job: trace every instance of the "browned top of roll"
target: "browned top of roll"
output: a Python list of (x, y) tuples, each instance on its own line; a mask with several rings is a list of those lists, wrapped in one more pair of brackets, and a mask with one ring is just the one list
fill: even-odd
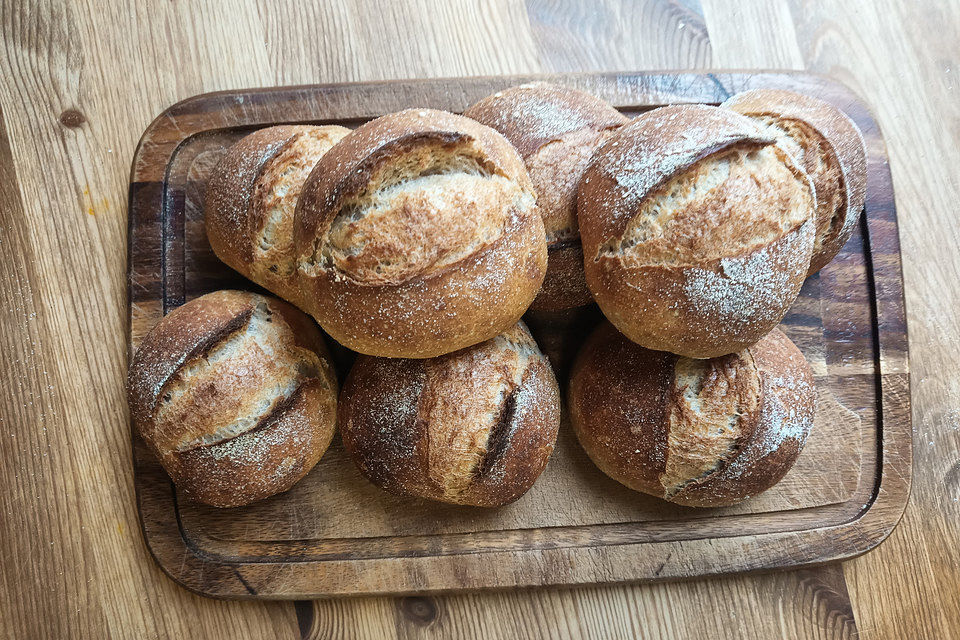
[(611, 238), (621, 238), (640, 210), (645, 199), (672, 178), (681, 174), (705, 158), (735, 147), (762, 147), (774, 144), (775, 138), (762, 130), (748, 118), (730, 111), (703, 105), (679, 105), (659, 108), (641, 115), (622, 128), (602, 145), (586, 173), (580, 189), (580, 201), (588, 206), (578, 207), (585, 253)]
[(866, 185), (866, 162), (863, 137), (858, 127), (848, 115), (830, 103), (814, 97), (787, 90), (771, 89), (758, 89), (737, 94), (720, 105), (749, 116), (769, 116), (808, 123), (822, 134), (841, 164), (845, 167), (844, 176), (847, 198), (851, 208), (858, 210), (863, 207)]
[(204, 216), (207, 235), (212, 247), (219, 258), (245, 276), (279, 296), (296, 304), (301, 305), (299, 284), (295, 277), (296, 263), (293, 244), (293, 222), (295, 206), (304, 182), (319, 158), (350, 130), (336, 125), (316, 126), (290, 126), (282, 125), (259, 130), (247, 136), (228, 149), (210, 176), (207, 187)]
[(590, 94), (578, 90), (542, 82), (535, 82), (505, 89), (480, 100), (465, 111), (464, 115), (474, 119), (499, 131), (513, 144), (524, 159), (528, 158), (543, 146), (570, 133), (583, 130), (600, 131), (624, 125), (629, 120), (606, 102)]
[[(325, 384), (335, 384), (326, 356), (327, 352), (320, 332), (309, 318), (285, 302), (246, 292), (226, 290), (207, 294), (172, 311), (145, 337), (132, 361), (129, 374), (129, 394), (131, 414), (147, 441), (160, 455), (224, 441), (257, 427), (258, 420), (236, 422), (238, 414), (262, 419), (268, 416), (271, 403), (284, 396), (290, 397), (295, 389), (282, 389), (299, 379), (322, 378)], [(253, 322), (269, 324), (273, 313), (279, 316), (285, 328), (260, 336), (246, 335)]]
[(777, 482), (792, 466), (812, 426), (815, 402), (812, 372), (797, 347), (777, 328), (756, 344), (740, 352), (703, 361), (645, 349), (621, 336), (609, 323), (602, 324), (588, 340), (577, 359), (571, 376), (570, 395), (571, 416), (578, 437), (592, 459), (608, 475), (632, 488), (687, 506), (719, 506), (738, 502), (763, 491)]
[(542, 471), (553, 448), (560, 419), (559, 392), (550, 365), (522, 323), (484, 343), (432, 359), (359, 358), (345, 383), (339, 412), (344, 444), (365, 475), (378, 485), (393, 492), (459, 504), (494, 507), (515, 500), (531, 486)]
[(205, 196), (205, 214), (208, 218), (207, 231), (209, 240), (217, 255), (232, 257), (237, 256), (241, 263), (229, 265), (241, 271), (253, 261), (252, 221), (249, 215), (255, 195), (255, 187), (266, 165), (302, 134), (312, 128), (307, 126), (291, 125), (282, 125), (258, 130), (244, 137), (228, 149), (207, 184)]
[(813, 242), (815, 197), (810, 179), (788, 152), (775, 143), (775, 137), (749, 118), (715, 106), (669, 106), (646, 113), (612, 134), (597, 152), (581, 183), (577, 201), (587, 283), (606, 316), (632, 340), (649, 347), (696, 357), (711, 357), (739, 350), (752, 343), (777, 324), (797, 294), (809, 263)]
[(742, 443), (732, 451), (723, 451), (715, 466), (699, 477), (686, 481), (671, 498), (676, 503), (694, 506), (711, 506), (735, 503), (763, 492), (780, 480), (794, 464), (813, 426), (816, 403), (816, 395), (812, 371), (801, 352), (785, 334), (776, 329), (746, 351), (758, 376), (757, 403), (752, 419), (745, 422), (741, 435)]
[(862, 134), (856, 124), (843, 112), (831, 104), (814, 97), (786, 90), (770, 89), (756, 89), (737, 94), (720, 105), (755, 119), (773, 127), (788, 146), (801, 145), (800, 154), (789, 148), (802, 160), (816, 187), (818, 199), (818, 219), (813, 271), (817, 270), (836, 254), (851, 234), (864, 204), (866, 192), (866, 151)]
[[(330, 269), (340, 278), (371, 285), (398, 284), (439, 272), (496, 241), (505, 230), (510, 217), (520, 208), (532, 209), (532, 189), (522, 161), (512, 146), (497, 132), (463, 116), (430, 109), (410, 109), (378, 118), (354, 130), (320, 160), (304, 187), (297, 209), (295, 239), (301, 270)], [(413, 180), (421, 180), (423, 187), (405, 193), (403, 186)], [(525, 208), (510, 205), (524, 197), (530, 202)]]

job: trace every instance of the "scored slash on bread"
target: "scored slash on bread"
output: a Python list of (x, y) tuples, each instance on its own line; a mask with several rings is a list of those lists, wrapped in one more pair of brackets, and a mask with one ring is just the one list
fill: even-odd
[(530, 488), (545, 467), (555, 444), (560, 418), (559, 388), (549, 363), (521, 322), (507, 331), (483, 343), (444, 356), (428, 359), (400, 359), (360, 356), (344, 383), (338, 417), (345, 449), (368, 480), (390, 492), (452, 503), (477, 506), (499, 506), (516, 500)]
[(764, 125), (799, 162), (812, 179), (817, 197), (816, 232), (814, 249), (808, 275), (816, 273), (836, 256), (850, 237), (864, 205), (866, 188), (866, 150), (862, 134), (856, 124), (844, 113), (833, 105), (813, 97), (784, 90), (757, 89), (737, 94), (720, 106), (747, 116)]
[(354, 130), (321, 159), (302, 190), (295, 217), (295, 242), (305, 307), (334, 339), (359, 353), (389, 357), (433, 357), (489, 339), (516, 323), (539, 291), (546, 264), (546, 247), (542, 222), (523, 162), (508, 141), (497, 132), (463, 116), (427, 109), (412, 109), (378, 118)]
[(687, 506), (727, 506), (752, 497), (776, 484), (794, 466), (812, 426), (816, 403), (812, 371), (797, 347), (777, 329), (743, 351), (707, 360), (690, 359), (663, 352), (651, 351), (631, 342), (605, 322), (586, 341), (574, 365), (567, 396), (573, 429), (588, 455), (603, 472), (627, 487)]
[(779, 323), (801, 288), (813, 248), (815, 197), (810, 179), (774, 138), (747, 118), (727, 110), (702, 105), (668, 106), (642, 114), (611, 136), (597, 152), (580, 185), (578, 207), (587, 283), (607, 318), (630, 339), (646, 347), (698, 358), (707, 358), (734, 352), (756, 342)]
[(296, 203), (304, 182), (320, 157), (349, 132), (347, 128), (339, 126), (282, 125), (262, 129), (247, 135), (226, 151), (209, 179), (205, 197), (205, 223), (207, 236), (214, 251), (221, 260), (248, 278), (275, 294), (302, 307), (293, 246), (293, 220)]
[(179, 488), (195, 500), (218, 507), (239, 506), (287, 490), (316, 464), (332, 440), (335, 424), (337, 383), (321, 333), (307, 316), (283, 301), (243, 291), (218, 291), (190, 301), (164, 317), (144, 339), (130, 366), (128, 391), (133, 423)]
[(526, 164), (544, 223), (548, 246), (548, 268), (542, 288), (530, 308), (534, 310), (557, 310), (590, 304), (593, 299), (584, 281), (583, 262), (576, 212), (576, 195), (580, 180), (595, 150), (613, 131), (630, 120), (601, 99), (578, 90), (537, 82), (504, 89), (479, 101), (464, 111), (465, 115), (502, 133), (516, 148)]

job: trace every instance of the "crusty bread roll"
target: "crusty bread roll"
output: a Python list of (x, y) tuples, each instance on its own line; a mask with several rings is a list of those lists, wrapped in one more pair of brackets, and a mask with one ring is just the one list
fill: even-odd
[(706, 358), (732, 353), (754, 343), (779, 323), (798, 293), (807, 271), (813, 246), (815, 199), (811, 182), (793, 158), (751, 120), (726, 109), (701, 105), (667, 106), (641, 115), (612, 135), (597, 152), (582, 181), (577, 198), (587, 283), (604, 313), (622, 333), (642, 346), (696, 358)]
[(304, 182), (320, 157), (349, 132), (346, 127), (330, 126), (275, 126), (259, 130), (247, 135), (227, 150), (208, 180), (205, 198), (205, 227), (211, 247), (220, 259), (241, 274), (279, 296), (299, 306), (300, 293), (293, 247), (293, 219), (295, 206)]
[(866, 186), (866, 150), (862, 134), (856, 124), (843, 112), (825, 101), (786, 90), (759, 89), (745, 92), (734, 96), (721, 105), (749, 117), (769, 127), (784, 147), (794, 155), (813, 181), (817, 202), (815, 243), (809, 274), (815, 273), (832, 260), (850, 237), (864, 205)]
[(573, 427), (582, 445), (595, 464), (610, 477), (633, 489), (684, 505), (704, 507), (730, 505), (752, 497), (776, 484), (794, 464), (812, 427), (815, 408), (815, 392), (811, 370), (797, 347), (778, 329), (741, 352), (707, 360), (690, 359), (663, 352), (651, 351), (631, 342), (605, 322), (589, 338), (577, 358), (571, 375), (568, 404)]
[(368, 355), (421, 358), (443, 354), (487, 340), (515, 324), (533, 300), (543, 280), (547, 256), (543, 226), (524, 165), (510, 143), (497, 132), (462, 116), (429, 109), (413, 109), (377, 118), (356, 129), (322, 158), (303, 187), (295, 218), (298, 265), (307, 309), (333, 338), (349, 348)]
[(486, 97), (467, 109), (465, 115), (499, 131), (515, 146), (524, 160), (537, 196), (537, 204), (543, 218), (548, 248), (548, 267), (543, 287), (530, 308), (536, 310), (558, 310), (589, 304), (593, 299), (586, 285), (583, 272), (583, 258), (576, 213), (576, 197), (578, 184), (595, 150), (612, 132), (630, 120), (606, 102), (585, 92), (540, 82), (509, 88)]
[(129, 402), (133, 423), (180, 490), (198, 501), (218, 507), (240, 506), (289, 489), (315, 465), (329, 445), (335, 428), (337, 384), (320, 331), (305, 314), (277, 299), (239, 291), (217, 291), (193, 300), (165, 316), (143, 340), (129, 368)]
[(339, 420), (345, 448), (369, 481), (390, 492), (457, 504), (492, 507), (515, 501), (531, 487), (544, 468), (554, 447), (560, 420), (559, 388), (549, 364), (521, 322), (507, 331), (478, 345), (433, 359), (391, 359), (360, 356), (344, 384), (339, 407)]

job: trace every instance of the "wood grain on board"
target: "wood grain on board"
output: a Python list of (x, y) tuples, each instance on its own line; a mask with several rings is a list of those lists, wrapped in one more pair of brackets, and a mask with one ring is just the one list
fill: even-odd
[[(420, 0), (319, 2), (151, 3), (38, 0), (30, 3), (0, 2), (0, 120), (0, 430), (0, 559), (0, 637), (356, 638), (701, 638), (947, 638), (959, 635), (960, 531), (960, 378), (950, 374), (960, 357), (959, 226), (955, 224), (960, 187), (949, 167), (960, 166), (960, 83), (960, 2), (947, 1), (653, 0), (430, 2)], [(129, 166), (140, 132), (168, 105), (202, 92), (260, 86), (520, 73), (713, 68), (793, 68), (825, 73), (853, 88), (870, 107), (885, 136), (896, 193), (910, 334), (911, 402), (917, 441), (911, 499), (902, 522), (879, 548), (843, 565), (663, 583), (497, 591), (440, 596), (351, 598), (297, 602), (223, 602), (195, 596), (166, 578), (149, 555), (138, 525), (123, 385), (127, 349), (126, 262)]]
[[(373, 593), (420, 593), (446, 590), (667, 579), (810, 564), (861, 554), (882, 540), (895, 525), (906, 502), (910, 468), (908, 400), (904, 395), (906, 354), (895, 212), (880, 132), (863, 104), (844, 87), (816, 75), (751, 73), (747, 74), (591, 74), (550, 76), (546, 79), (594, 92), (630, 115), (669, 102), (718, 102), (747, 87), (787, 87), (832, 101), (858, 121), (869, 146), (868, 199), (861, 229), (832, 264), (808, 281), (781, 326), (807, 356), (817, 375), (819, 408), (809, 446), (781, 484), (755, 499), (728, 509), (700, 510), (679, 507), (632, 492), (604, 476), (588, 460), (565, 423), (552, 461), (534, 488), (514, 504), (493, 511), (445, 506), (385, 494), (364, 480), (336, 442), (317, 467), (291, 491), (245, 508), (222, 511), (183, 501), (134, 433), (136, 481), (146, 541), (164, 570), (185, 586), (202, 594), (238, 598), (296, 598)], [(206, 241), (202, 211), (204, 181), (227, 147), (253, 128), (284, 122), (321, 122), (354, 125), (381, 114), (419, 105), (459, 112), (478, 98), (531, 77), (494, 77), (295, 87), (202, 95), (177, 104), (156, 119), (141, 139), (131, 174), (130, 253), (131, 348), (166, 313), (190, 299), (216, 289), (253, 286), (217, 260)], [(583, 332), (563, 336), (561, 328), (540, 317), (533, 331), (564, 362), (579, 348)]]

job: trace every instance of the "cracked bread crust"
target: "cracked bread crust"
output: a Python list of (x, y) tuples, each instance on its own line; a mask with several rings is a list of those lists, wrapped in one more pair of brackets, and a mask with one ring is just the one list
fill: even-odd
[(498, 132), (461, 116), (429, 109), (412, 109), (375, 119), (352, 132), (322, 158), (304, 186), (295, 217), (298, 269), (307, 309), (335, 340), (360, 353), (385, 357), (427, 358), (443, 354), (487, 340), (516, 323), (539, 291), (546, 265), (546, 244), (529, 177), (517, 153)]
[(166, 315), (144, 339), (131, 363), (128, 378), (128, 396), (133, 423), (180, 490), (195, 500), (221, 508), (243, 505), (289, 489), (315, 465), (331, 442), (335, 424), (337, 382), (320, 332), (309, 318), (283, 301), (241, 291), (218, 291), (193, 300)]
[(546, 231), (549, 257), (545, 283), (531, 308), (537, 310), (559, 310), (589, 304), (593, 299), (585, 284), (576, 209), (576, 195), (580, 180), (596, 149), (610, 134), (630, 120), (607, 103), (587, 93), (546, 83), (531, 83), (506, 89), (485, 98), (468, 108), (463, 114), (501, 132), (517, 148), (524, 160), (537, 196)]
[(691, 105), (660, 108), (642, 115), (612, 135), (597, 152), (580, 185), (578, 205), (587, 284), (604, 313), (628, 338), (646, 347), (696, 358), (708, 358), (738, 351), (760, 339), (780, 321), (799, 292), (813, 250), (815, 198), (810, 180), (786, 151), (747, 117), (714, 107)]
[(293, 217), (300, 190), (307, 176), (321, 156), (350, 131), (340, 126), (282, 125), (258, 130), (244, 137), (227, 150), (211, 175), (206, 188), (204, 217), (207, 236), (214, 251), (221, 260), (246, 277), (277, 295), (299, 306), (300, 289), (295, 274), (295, 262), (293, 248)]
[(837, 255), (852, 233), (864, 205), (866, 188), (866, 148), (860, 129), (846, 114), (827, 102), (791, 91), (759, 89), (736, 94), (720, 106), (747, 116), (768, 127), (784, 146), (790, 150), (811, 177), (815, 187), (818, 204), (816, 217), (817, 227), (814, 250), (808, 275), (816, 273)]
[(705, 507), (730, 505), (752, 497), (776, 484), (795, 463), (812, 426), (815, 409), (815, 393), (811, 369), (795, 345), (778, 329), (742, 352), (704, 361), (648, 350), (629, 341), (609, 323), (603, 323), (590, 337), (576, 358), (567, 395), (573, 429), (588, 455), (603, 472), (627, 487), (680, 504)]
[(551, 366), (522, 323), (479, 345), (432, 359), (391, 359), (360, 356), (345, 382), (338, 414), (345, 448), (368, 480), (387, 491), (455, 504), (492, 507), (515, 501), (531, 487), (545, 467), (555, 444), (560, 418), (559, 390)]

